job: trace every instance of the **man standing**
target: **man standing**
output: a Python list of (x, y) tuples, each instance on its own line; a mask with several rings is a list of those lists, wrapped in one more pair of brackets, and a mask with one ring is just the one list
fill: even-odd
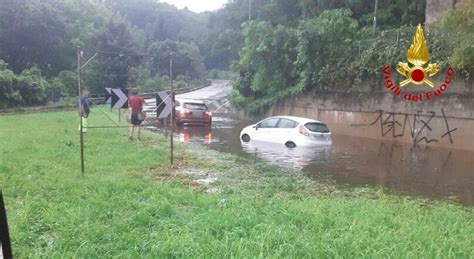
[[(83, 89), (81, 92), (81, 100), (80, 107), (81, 112), (80, 116), (82, 117), (82, 132), (85, 133), (87, 132), (88, 123), (88, 119), (90, 112), (90, 107), (88, 101), (89, 90)], [(81, 126), (79, 124), (79, 130), (81, 130)]]
[(143, 97), (138, 96), (138, 90), (136, 89), (132, 89), (131, 91), (131, 95), (128, 100), (129, 104), (129, 108), (131, 116), (130, 118), (131, 122), (131, 124), (129, 128), (129, 139), (133, 141), (133, 133), (135, 128), (137, 127), (138, 129), (138, 138), (140, 141), (140, 125), (143, 121), (139, 119), (139, 115), (143, 110), (143, 105), (145, 101)]

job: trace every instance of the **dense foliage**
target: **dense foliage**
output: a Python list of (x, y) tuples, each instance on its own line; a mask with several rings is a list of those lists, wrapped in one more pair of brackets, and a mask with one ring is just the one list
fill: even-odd
[[(97, 52), (99, 53), (81, 72), (84, 86), (94, 93), (102, 93), (105, 87), (138, 87), (143, 91), (150, 91), (169, 87), (169, 59), (173, 55), (174, 67), (173, 79), (178, 79), (178, 85), (185, 85), (190, 81), (202, 78), (205, 74), (204, 61), (197, 42), (202, 42), (206, 36), (205, 16), (196, 14), (186, 10), (180, 11), (169, 5), (152, 0), (135, 0), (131, 1), (109, 0), (105, 1), (89, 0), (78, 1), (68, 0), (35, 1), (30, 0), (0, 0), (0, 53), (2, 80), (15, 83), (3, 83), (0, 87), (5, 89), (0, 95), (0, 107), (8, 107), (22, 105), (37, 105), (46, 103), (45, 90), (49, 88), (60, 88), (63, 96), (77, 96), (76, 56), (77, 46), (83, 51), (82, 64)], [(19, 83), (32, 78), (26, 76), (32, 70), (42, 83), (34, 84)], [(25, 95), (35, 96), (32, 100)], [(35, 90), (25, 91), (27, 87)]]
[(44, 103), (46, 99), (45, 90), (50, 84), (40, 76), (40, 70), (34, 67), (30, 69), (23, 70), (20, 74), (16, 74), (7, 68), (7, 65), (4, 61), (0, 60), (0, 108), (4, 108), (19, 105), (38, 105)]
[(474, 38), (474, 0), (471, 0), (469, 8), (452, 10), (445, 17), (440, 27), (450, 31), (450, 35), (453, 42), (449, 42), (455, 46), (450, 57), (449, 63), (452, 64), (458, 68), (465, 68), (467, 71), (474, 72), (474, 44), (473, 46)]
[[(173, 57), (173, 78), (178, 80), (177, 86), (184, 86), (192, 80), (198, 80), (206, 76), (225, 78), (236, 75), (232, 100), (237, 106), (259, 112), (284, 96), (309, 90), (348, 89), (379, 74), (380, 67), (403, 60), (405, 51), (410, 44), (415, 25), (424, 22), (426, 1), (390, 0), (378, 0), (377, 27), (373, 32), (374, 1), (356, 0), (230, 0), (221, 10), (196, 14), (186, 9), (182, 10), (156, 0), (0, 0), (0, 60), (4, 60), (2, 71), (17, 78), (25, 71), (33, 69), (43, 83), (37, 87), (38, 99), (33, 102), (18, 99), (19, 88), (6, 84), (0, 87), (11, 89), (2, 94), (1, 107), (44, 104), (44, 91), (48, 88), (60, 88), (63, 96), (77, 96), (76, 53), (78, 45), (83, 51), (82, 63), (98, 52), (101, 53), (81, 71), (84, 85), (94, 93), (102, 93), (104, 87), (137, 87), (142, 91), (151, 91), (169, 87), (169, 57)], [(427, 31), (432, 58), (443, 65), (450, 64), (466, 75), (473, 70), (474, 52), (472, 47), (473, 31), (473, 3), (470, 8), (452, 11), (443, 22), (434, 26)]]
[[(405, 58), (405, 53), (411, 43), (416, 24), (423, 23), (425, 1), (380, 1), (377, 27), (374, 32), (369, 17), (373, 19), (373, 6), (365, 1), (353, 1), (294, 1), (302, 8), (298, 10), (289, 9), (290, 16), (274, 16), (264, 22), (251, 21), (243, 24), (242, 29), (244, 40), (239, 51), (240, 59), (232, 65), (234, 72), (238, 75), (231, 98), (235, 105), (255, 113), (260, 113), (283, 96), (313, 90), (346, 90), (356, 87), (362, 82), (369, 83), (379, 76), (381, 68), (387, 64), (396, 64)], [(456, 10), (447, 15), (444, 21), (434, 25), (425, 31), (431, 55), (431, 60), (440, 64), (442, 68), (449, 64), (456, 67), (460, 75), (467, 77), (474, 67), (474, 50), (471, 45), (474, 38), (473, 14), (474, 0), (469, 8)], [(272, 1), (266, 6), (278, 10), (279, 1)], [(269, 8), (263, 8), (261, 12), (257, 12), (256, 21), (261, 17)], [(287, 32), (285, 35), (276, 32)], [(279, 6), (284, 9), (284, 3)]]

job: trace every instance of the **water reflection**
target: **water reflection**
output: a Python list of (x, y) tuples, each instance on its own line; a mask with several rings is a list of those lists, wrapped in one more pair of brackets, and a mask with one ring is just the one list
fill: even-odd
[(212, 140), (212, 130), (210, 127), (202, 126), (187, 126), (183, 127), (177, 127), (175, 130), (175, 135), (178, 142), (183, 144), (194, 143), (202, 144), (207, 145), (211, 144)]
[(252, 140), (249, 143), (241, 142), (242, 150), (247, 153), (262, 159), (271, 164), (294, 169), (302, 169), (307, 166), (313, 161), (322, 160), (327, 160), (330, 153), (331, 145), (321, 146), (287, 148), (285, 145), (273, 143)]
[(306, 166), (303, 170), (316, 179), (320, 173), (329, 174), (337, 181), (341, 183), (349, 183), (355, 185), (362, 185), (371, 184), (380, 185), (409, 194), (433, 197), (455, 198), (465, 204), (474, 204), (474, 152), (468, 151), (408, 145), (395, 142), (386, 142), (362, 138), (356, 138), (338, 135), (333, 137), (333, 146), (329, 160), (314, 161)]

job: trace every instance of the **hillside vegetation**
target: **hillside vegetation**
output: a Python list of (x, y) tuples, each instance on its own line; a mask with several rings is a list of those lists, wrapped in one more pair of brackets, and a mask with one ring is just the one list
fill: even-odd
[[(424, 24), (425, 10), (425, 1), (379, 1), (377, 16), (377, 26), (374, 31), (372, 24), (373, 14), (373, 1), (305, 1), (295, 1), (296, 10), (286, 8), (281, 4), (281, 15), (272, 16), (273, 19), (257, 19), (244, 23), (242, 31), (243, 43), (239, 53), (240, 59), (233, 63), (232, 67), (237, 76), (231, 101), (238, 107), (256, 113), (260, 113), (284, 96), (303, 93), (308, 91), (345, 90), (356, 87), (363, 81), (370, 82), (380, 78), (381, 69), (388, 64), (396, 65), (400, 61), (406, 60), (406, 53), (412, 41), (416, 24)], [(474, 70), (474, 49), (472, 43), (474, 39), (474, 0), (469, 8), (453, 10), (447, 14), (443, 20), (424, 30), (431, 56), (431, 62), (437, 62), (443, 70), (448, 65), (456, 68), (458, 79), (468, 79)], [(274, 1), (274, 7), (279, 6), (279, 1)]]
[[(181, 10), (155, 0), (55, 0), (47, 1), (25, 0), (3, 0), (0, 9), (0, 74), (0, 108), (44, 104), (46, 89), (60, 88), (64, 97), (77, 96), (76, 53), (78, 45), (83, 51), (82, 63), (97, 52), (101, 53), (82, 70), (83, 85), (94, 93), (102, 93), (105, 87), (137, 87), (144, 92), (168, 88), (169, 82), (169, 60), (173, 58), (173, 77), (181, 87), (208, 76), (229, 78), (229, 69), (235, 75), (234, 90), (231, 100), (238, 107), (258, 113), (284, 96), (311, 90), (346, 89), (356, 86), (361, 80), (374, 78), (387, 63), (395, 64), (404, 59), (417, 24), (424, 23), (426, 1), (380, 0), (377, 12), (377, 28), (373, 30), (374, 3), (370, 1), (348, 0), (253, 0), (249, 10), (249, 0), (231, 0), (223, 8), (216, 11), (197, 14), (185, 9)], [(474, 3), (470, 7), (451, 11), (444, 20), (425, 31), (433, 61), (445, 67), (448, 63), (456, 68), (459, 76), (467, 78), (474, 67), (473, 32)]]

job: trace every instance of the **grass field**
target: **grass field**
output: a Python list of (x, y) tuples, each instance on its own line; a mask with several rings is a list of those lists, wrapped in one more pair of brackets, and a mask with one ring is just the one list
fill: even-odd
[[(85, 138), (86, 148), (86, 173), (81, 177), (76, 111), (0, 116), (0, 184), (5, 198), (15, 257), (82, 257), (86, 258), (109, 257), (313, 257), (363, 257), (426, 258), (441, 257), (472, 258), (474, 254), (474, 209), (453, 204), (394, 196), (377, 189), (365, 188), (341, 189), (329, 183), (309, 181), (295, 172), (274, 168), (255, 160), (249, 160), (197, 147), (177, 146), (177, 164), (174, 169), (169, 167), (168, 143), (163, 136), (147, 133), (143, 141), (128, 142), (126, 129), (90, 129)], [(89, 125), (111, 125), (104, 114), (94, 109)], [(219, 179), (207, 185), (198, 184), (195, 180), (200, 178)]]

